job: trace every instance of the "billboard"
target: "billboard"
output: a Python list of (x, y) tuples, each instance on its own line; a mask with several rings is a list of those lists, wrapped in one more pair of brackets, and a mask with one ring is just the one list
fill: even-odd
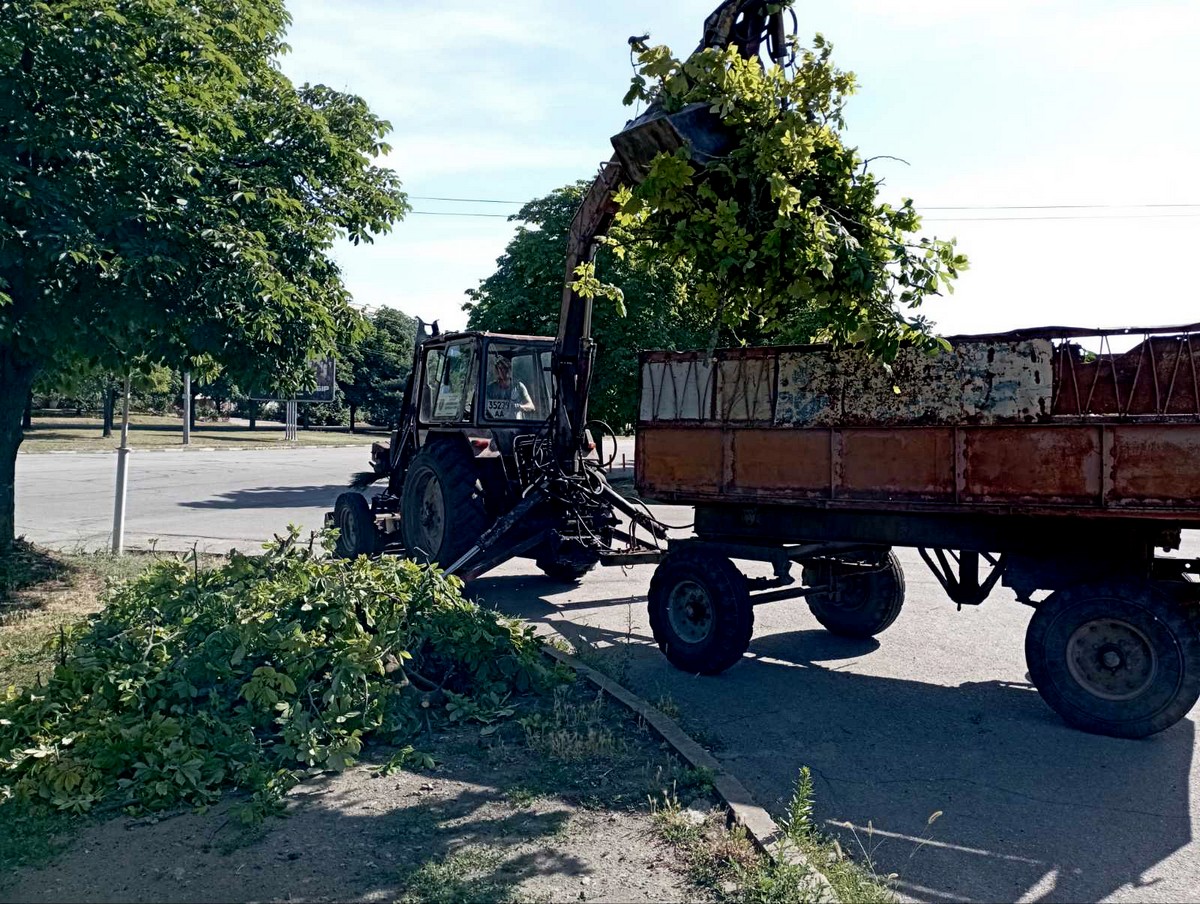
[(296, 393), (287, 398), (276, 395), (262, 395), (255, 393), (250, 396), (257, 401), (284, 401), (293, 400), (299, 402), (313, 403), (334, 401), (336, 393), (336, 367), (335, 360), (331, 357), (316, 361), (310, 363), (315, 373), (316, 385), (313, 389)]

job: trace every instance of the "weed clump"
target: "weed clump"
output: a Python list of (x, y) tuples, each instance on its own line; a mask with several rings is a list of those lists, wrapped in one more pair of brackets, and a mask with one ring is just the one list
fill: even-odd
[(60, 640), (60, 658), (46, 685), (0, 693), (0, 798), (15, 798), (37, 807), (72, 812), (126, 808), (136, 811), (212, 803), (229, 787), (251, 794), (250, 813), (268, 808), (306, 774), (349, 767), (369, 738), (401, 745), (446, 716), (446, 701), (545, 689), (558, 682), (559, 674), (545, 662), (531, 630), (462, 599), (461, 582), (432, 568), (397, 558), (332, 560), (298, 541), (294, 531), (258, 557), (233, 553), (217, 567), (202, 569), (183, 557), (159, 561), (134, 578), (111, 587), (104, 610)]

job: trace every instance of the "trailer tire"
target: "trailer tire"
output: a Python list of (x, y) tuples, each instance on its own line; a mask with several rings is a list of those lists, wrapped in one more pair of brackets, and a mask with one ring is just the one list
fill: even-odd
[(1123, 738), (1141, 738), (1166, 729), (1184, 717), (1200, 697), (1200, 637), (1194, 617), (1168, 594), (1142, 581), (1111, 581), (1072, 587), (1055, 592), (1037, 607), (1027, 629), (1025, 648), (1030, 677), (1048, 705), (1068, 723), (1087, 732)]
[(352, 559), (362, 555), (374, 555), (378, 550), (379, 542), (375, 527), (375, 519), (366, 500), (361, 494), (353, 492), (344, 492), (336, 498), (334, 510), (334, 524), (339, 531), (334, 550), (335, 558)]
[(489, 520), (477, 485), (478, 479), (473, 460), (466, 451), (449, 442), (438, 442), (425, 446), (414, 458), (405, 477), (401, 505), (401, 526), (403, 539), (410, 557), (448, 567), (464, 554), (487, 528)]
[(823, 563), (818, 566), (804, 566), (804, 583), (810, 586), (819, 586), (832, 580), (837, 582), (837, 597), (828, 592), (814, 592), (805, 597), (811, 612), (821, 625), (835, 635), (853, 638), (868, 638), (881, 633), (893, 623), (899, 615), (905, 599), (905, 582), (902, 568), (894, 552), (889, 551), (880, 569), (865, 570), (858, 564)]
[(685, 672), (712, 675), (719, 674), (738, 662), (748, 648), (753, 630), (753, 613), (746, 579), (730, 560), (717, 554), (694, 550), (684, 550), (668, 554), (658, 566), (651, 580), (649, 590), (649, 617), (654, 639), (671, 664)]

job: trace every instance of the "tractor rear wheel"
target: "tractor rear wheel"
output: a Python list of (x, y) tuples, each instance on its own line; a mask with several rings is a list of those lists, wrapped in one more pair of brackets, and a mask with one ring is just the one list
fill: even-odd
[(401, 503), (401, 528), (408, 555), (416, 559), (448, 567), (464, 554), (486, 529), (489, 520), (484, 505), (473, 458), (464, 450), (448, 442), (437, 442), (422, 449), (412, 461), (405, 478)]

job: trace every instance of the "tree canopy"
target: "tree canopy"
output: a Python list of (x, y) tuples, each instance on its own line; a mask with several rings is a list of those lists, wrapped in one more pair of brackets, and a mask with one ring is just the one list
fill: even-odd
[(408, 207), (396, 175), (374, 163), (389, 127), (360, 98), (321, 86), (294, 86), (276, 66), (289, 20), (281, 0), (0, 0), (0, 222), (0, 547), (12, 537), (12, 465), (19, 440), (19, 409), (37, 373), (82, 362), (116, 371), (165, 361), (202, 371), (206, 361), (219, 366), (239, 385), (291, 387), (303, 381), (310, 358), (329, 352), (359, 323), (329, 250), (337, 238), (366, 242), (404, 215)]
[(345, 351), (338, 375), (338, 383), (352, 412), (351, 423), (353, 427), (353, 413), (361, 409), (370, 422), (378, 426), (391, 426), (397, 420), (402, 402), (405, 382), (411, 370), (416, 332), (416, 321), (396, 308), (382, 307), (369, 314), (367, 331), (358, 341)]
[[(637, 355), (642, 349), (703, 347), (710, 341), (711, 330), (705, 319), (683, 304), (688, 288), (670, 266), (642, 261), (636, 254), (622, 258), (602, 247), (596, 261), (596, 273), (622, 288), (626, 312), (623, 317), (613, 305), (597, 305), (593, 318), (593, 336), (599, 347), (589, 406), (590, 415), (620, 430), (635, 424), (637, 407)], [(528, 202), (511, 218), (520, 224), (492, 274), (468, 293), (469, 328), (552, 336), (557, 334), (569, 224), (588, 184), (582, 181), (558, 189), (544, 197)]]

